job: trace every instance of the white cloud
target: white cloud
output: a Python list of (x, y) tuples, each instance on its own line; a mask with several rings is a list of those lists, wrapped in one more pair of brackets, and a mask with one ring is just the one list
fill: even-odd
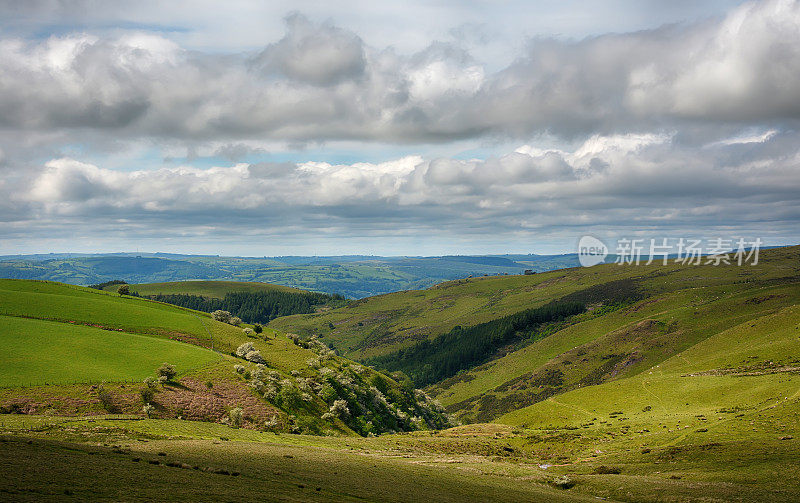
[(298, 14), (287, 17), (287, 34), (254, 57), (250, 54), (217, 54), (186, 51), (161, 35), (129, 32), (111, 39), (86, 34), (68, 35), (35, 42), (12, 39), (0, 40), (0, 71), (5, 77), (0, 84), (0, 121), (6, 128), (59, 129), (152, 138), (262, 138), (310, 141), (345, 139), (392, 142), (435, 141), (503, 135), (524, 137), (545, 131), (571, 138), (593, 134), (625, 134), (651, 129), (674, 129), (686, 123), (717, 124), (732, 120), (743, 124), (779, 124), (800, 119), (800, 42), (800, 3), (794, 0), (775, 0), (741, 6), (721, 21), (577, 40), (537, 39), (505, 69), (491, 73), (457, 45), (438, 42), (415, 54), (401, 55), (392, 49), (366, 47), (357, 34), (329, 23), (315, 24)]
[(733, 145), (755, 143), (763, 143), (767, 141), (778, 133), (774, 128), (760, 134), (740, 135), (710, 143), (706, 146)]
[(132, 222), (156, 220), (163, 228), (202, 225), (203, 229), (235, 227), (255, 219), (273, 232), (288, 225), (312, 234), (336, 224), (388, 231), (385, 218), (398, 219), (397, 233), (437, 223), (466, 232), (513, 232), (552, 228), (558, 225), (605, 225), (613, 227), (668, 225), (692, 227), (699, 221), (721, 225), (767, 219), (779, 227), (783, 217), (772, 212), (776, 204), (789, 216), (800, 209), (800, 153), (796, 146), (776, 160), (770, 151), (783, 140), (790, 143), (798, 137), (795, 133), (789, 138), (774, 137), (758, 144), (760, 150), (752, 159), (719, 166), (720, 153), (737, 149), (739, 145), (721, 145), (704, 150), (687, 149), (660, 136), (594, 137), (573, 151), (537, 151), (526, 146), (499, 158), (464, 160), (442, 158), (427, 160), (413, 156), (382, 163), (333, 164), (322, 162), (253, 165), (244, 163), (203, 169), (187, 166), (123, 173), (68, 159), (50, 160), (21, 199), (47, 222), (76, 215), (89, 221), (126, 215)]

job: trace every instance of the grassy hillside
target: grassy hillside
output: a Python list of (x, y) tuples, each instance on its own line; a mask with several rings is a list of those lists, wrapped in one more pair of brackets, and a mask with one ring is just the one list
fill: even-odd
[[(794, 502), (800, 492), (800, 446), (792, 438), (800, 433), (787, 405), (769, 402), (765, 413), (752, 413), (736, 427), (731, 422), (708, 415), (701, 428), (675, 428), (646, 431), (626, 425), (628, 419), (607, 421), (602, 427), (552, 427), (524, 429), (494, 424), (472, 425), (443, 431), (381, 436), (376, 438), (307, 436), (266, 433), (209, 423), (159, 419), (133, 420), (118, 416), (93, 418), (89, 421), (77, 418), (0, 415), (0, 467), (5, 475), (0, 482), (0, 493), (19, 501), (60, 500), (69, 497), (113, 502), (123, 493), (131, 499), (160, 499), (167, 490), (172, 501), (221, 500), (251, 500), (255, 492), (261, 499), (312, 501), (591, 501), (660, 502), (757, 501)], [(43, 470), (48, 477), (36, 477)], [(784, 427), (774, 424), (777, 417)]]
[(311, 292), (265, 283), (221, 281), (199, 281), (130, 285), (121, 286), (122, 281), (118, 280), (90, 286), (110, 292), (118, 292), (122, 288), (131, 295), (208, 313), (224, 311), (250, 324), (266, 324), (278, 317), (296, 314), (305, 314), (343, 305), (346, 301), (342, 296)]
[(0, 316), (0, 352), (3, 363), (0, 373), (0, 387), (14, 387), (22, 385), (61, 384), (84, 382), (121, 381), (140, 381), (151, 374), (162, 362), (176, 362), (178, 372), (182, 373), (219, 359), (219, 355), (208, 350), (175, 341), (121, 332), (104, 330), (92, 327), (39, 320)]
[(168, 305), (130, 297), (124, 297), (96, 290), (51, 282), (16, 280), (0, 280), (0, 315), (22, 317), (93, 326), (100, 328), (118, 330), (129, 333), (170, 338), (209, 348), (228, 353), (241, 343), (243, 336), (239, 328), (213, 321), (209, 315)]
[[(0, 391), (0, 410), (30, 413), (73, 414), (79, 415), (112, 412), (141, 415), (145, 402), (155, 407), (149, 413), (156, 417), (185, 417), (210, 421), (227, 420), (230, 409), (241, 407), (243, 425), (251, 428), (316, 433), (376, 433), (417, 429), (446, 424), (446, 419), (430, 399), (388, 377), (333, 355), (328, 347), (318, 342), (301, 343), (267, 328), (261, 335), (214, 320), (207, 314), (135, 297), (121, 296), (97, 290), (58, 283), (0, 279), (0, 383), (9, 386)], [(175, 364), (179, 379), (156, 388), (152, 398), (143, 398), (141, 380), (165, 362)]]
[[(0, 416), (11, 433), (24, 436), (0, 437), (0, 467), (5, 475), (0, 482), (0, 493), (16, 501), (58, 501), (67, 498), (97, 501), (118, 501), (123, 493), (126, 500), (144, 501), (163, 500), (166, 493), (171, 501), (288, 501), (343, 502), (383, 501), (388, 502), (428, 501), (435, 502), (549, 502), (592, 501), (592, 496), (566, 492), (546, 484), (546, 476), (523, 479), (520, 468), (509, 462), (489, 463), (487, 455), (473, 456), (468, 472), (456, 445), (463, 440), (438, 437), (333, 438), (266, 434), (217, 425), (165, 420), (97, 420), (91, 423), (60, 418), (31, 418), (26, 421)], [(438, 447), (450, 452), (450, 463), (437, 462), (431, 454)], [(74, 438), (86, 432), (95, 445), (80, 442)], [(46, 423), (46, 433), (31, 431)], [(35, 476), (44, 470), (48, 477)], [(111, 442), (112, 447), (96, 445)]]
[(465, 279), (442, 283), (423, 291), (410, 291), (384, 295), (352, 302), (345, 308), (321, 314), (290, 317), (274, 321), (274, 327), (294, 330), (301, 335), (308, 334), (330, 335), (333, 343), (347, 352), (356, 355), (381, 353), (415, 340), (444, 333), (456, 325), (466, 326), (484, 322), (540, 305), (578, 291), (619, 280), (634, 279), (645, 294), (699, 287), (712, 287), (722, 285), (746, 285), (750, 282), (778, 281), (787, 277), (794, 278), (798, 274), (796, 262), (798, 247), (762, 251), (761, 265), (750, 267), (657, 265), (632, 267), (609, 264), (588, 268), (565, 269), (528, 276), (506, 276)]
[[(302, 290), (281, 285), (260, 282), (230, 281), (176, 281), (173, 282), (130, 284), (130, 290), (144, 296), (163, 294), (181, 294), (196, 295), (214, 298), (223, 298), (227, 292), (246, 292), (277, 291), (301, 293)], [(103, 290), (116, 293), (119, 285), (109, 285)]]
[(425, 290), (404, 291), (350, 302), (347, 307), (318, 314), (291, 316), (276, 320), (271, 324), (274, 328), (304, 335), (317, 335), (324, 338), (350, 358), (363, 358), (386, 354), (425, 339), (446, 333), (456, 326), (468, 326), (486, 322), (546, 304), (578, 291), (617, 280), (624, 280), (645, 271), (632, 271), (628, 268), (608, 265), (601, 268), (602, 272), (592, 269), (566, 269), (532, 275), (496, 276), (463, 279), (441, 283)]
[[(789, 413), (787, 420), (795, 416), (800, 396), (800, 305), (770, 310), (757, 317), (742, 317), (745, 321), (719, 332), (697, 344), (634, 376), (572, 391), (534, 405), (507, 413), (498, 420), (508, 424), (547, 424), (578, 425), (599, 417), (607, 418), (614, 411), (632, 427), (656, 424), (660, 427), (696, 428), (706, 424), (718, 431), (743, 426), (766, 410), (782, 415)], [(786, 426), (777, 428), (778, 433)]]
[[(470, 421), (487, 421), (567, 391), (640, 374), (719, 333), (800, 302), (800, 246), (762, 251), (758, 266), (686, 266), (679, 264), (640, 266), (602, 265), (590, 268), (570, 269), (528, 276), (482, 278), (445, 283), (421, 292), (404, 292), (353, 302), (349, 307), (320, 314), (288, 317), (276, 320), (271, 326), (304, 334), (317, 334), (353, 357), (383, 356), (391, 360), (393, 352), (425, 339), (435, 339), (457, 326), (470, 327), (555, 301), (583, 299), (589, 309), (542, 333), (522, 333), (482, 364), (435, 385), (429, 390), (453, 412)], [(634, 292), (633, 299), (621, 304), (612, 301), (621, 289)]]

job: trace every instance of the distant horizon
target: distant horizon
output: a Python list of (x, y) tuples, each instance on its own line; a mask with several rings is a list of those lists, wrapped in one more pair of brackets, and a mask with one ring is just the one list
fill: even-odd
[[(0, 259), (10, 257), (42, 256), (59, 255), (92, 256), (127, 255), (133, 256), (156, 255), (197, 257), (236, 258), (268, 259), (293, 258), (352, 258), (356, 257), (393, 258), (436, 258), (443, 257), (520, 256), (555, 256), (576, 255), (579, 251), (575, 250), (551, 253), (530, 252), (482, 253), (451, 253), (418, 255), (402, 254), (371, 254), (347, 253), (316, 255), (298, 254), (276, 255), (250, 255), (195, 253), (189, 253), (154, 251), (116, 251), (82, 252), (65, 251), (55, 252), (23, 253), (6, 253), (0, 254)], [(798, 246), (800, 242), (794, 243), (773, 244), (769, 243), (762, 244), (759, 248), (764, 249)], [(609, 254), (614, 255), (613, 248)], [(736, 247), (730, 247), (731, 252)]]

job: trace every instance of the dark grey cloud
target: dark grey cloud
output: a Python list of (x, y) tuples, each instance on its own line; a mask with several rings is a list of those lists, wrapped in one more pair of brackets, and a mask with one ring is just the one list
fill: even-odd
[(252, 63), (262, 71), (269, 72), (278, 70), (290, 79), (322, 86), (328, 86), (347, 80), (356, 80), (363, 75), (366, 65), (365, 51), (361, 39), (354, 34), (331, 25), (316, 26), (298, 12), (286, 17), (287, 33), (283, 39), (268, 47), (257, 56)]
[(213, 155), (232, 161), (238, 161), (250, 155), (259, 155), (268, 154), (268, 150), (258, 147), (254, 147), (240, 142), (238, 143), (227, 143), (219, 147), (214, 151)]

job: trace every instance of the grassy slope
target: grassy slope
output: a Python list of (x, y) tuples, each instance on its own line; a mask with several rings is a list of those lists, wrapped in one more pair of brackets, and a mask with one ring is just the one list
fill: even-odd
[[(274, 326), (300, 333), (329, 333), (326, 339), (358, 356), (380, 353), (396, 348), (416, 338), (442, 333), (457, 324), (469, 325), (538, 305), (588, 287), (626, 278), (634, 280), (644, 295), (643, 300), (632, 306), (600, 315), (590, 312), (575, 318), (573, 324), (542, 340), (440, 383), (430, 390), (451, 410), (470, 420), (485, 421), (571, 389), (638, 374), (716, 334), (744, 322), (800, 302), (800, 276), (797, 269), (800, 247), (762, 251), (758, 266), (682, 266), (677, 264), (625, 267), (609, 264), (586, 269), (572, 269), (527, 276), (484, 278), (446, 283), (422, 292), (403, 292), (365, 300), (324, 314), (296, 316), (276, 320)], [(333, 322), (334, 330), (327, 328)]]
[(757, 287), (744, 283), (750, 281), (762, 282), (786, 276), (796, 277), (798, 273), (796, 266), (798, 247), (762, 251), (762, 261), (758, 266), (732, 267), (661, 265), (626, 267), (610, 264), (587, 268), (566, 269), (527, 276), (501, 276), (449, 281), (426, 290), (401, 292), (354, 301), (347, 307), (318, 314), (289, 316), (273, 321), (271, 327), (304, 335), (316, 334), (324, 337), (348, 356), (358, 358), (387, 353), (421, 339), (446, 332), (456, 325), (472, 325), (537, 306), (579, 290), (618, 279), (633, 278), (641, 280), (648, 295), (697, 287), (707, 288), (722, 285), (737, 289)]
[[(0, 393), (0, 402), (6, 404), (23, 403), (26, 410), (51, 410), (62, 413), (95, 414), (104, 411), (88, 384), (79, 386), (57, 386), (64, 383), (118, 382), (143, 379), (165, 361), (175, 364), (184, 379), (190, 379), (199, 404), (209, 400), (217, 404), (228, 399), (242, 400), (250, 393), (247, 383), (233, 373), (233, 365), (242, 361), (227, 355), (246, 340), (260, 350), (268, 365), (286, 377), (293, 371), (299, 371), (304, 375), (310, 372), (306, 361), (317, 356), (314, 352), (297, 346), (271, 329), (266, 329), (267, 339), (249, 339), (241, 329), (213, 320), (208, 314), (132, 297), (124, 297), (92, 289), (57, 283), (26, 280), (0, 280), (0, 333), (5, 334), (0, 341), (0, 381), (9, 386), (49, 383), (31, 388), (8, 387)], [(114, 396), (120, 410), (127, 413), (140, 413), (142, 404), (138, 396), (138, 387), (106, 386)], [(291, 411), (299, 416), (308, 415), (316, 422), (328, 406), (317, 399), (304, 410)], [(163, 416), (180, 415), (180, 403), (164, 403), (158, 413)], [(218, 384), (214, 391), (196, 385), (211, 380)], [(253, 409), (253, 415), (268, 410), (270, 406), (265, 402)], [(178, 401), (192, 399), (180, 395), (180, 388), (174, 390)], [(158, 393), (155, 404), (171, 395)], [(350, 432), (344, 425), (335, 423), (336, 430)], [(31, 359), (20, 359), (20, 354), (42, 356)], [(210, 348), (212, 335), (216, 353), (201, 348)], [(64, 359), (62, 351), (69, 352), (70, 358)], [(231, 391), (228, 396), (216, 389)], [(219, 416), (208, 416), (209, 420), (217, 420)]]
[(221, 358), (211, 351), (171, 340), (48, 321), (0, 316), (0, 351), (3, 363), (0, 369), (0, 387), (47, 384), (64, 384), (80, 382), (121, 381), (140, 381), (151, 374), (162, 362), (176, 362), (176, 370), (182, 373)]
[[(577, 322), (543, 340), (460, 376), (435, 390), (452, 406), (474, 397), (496, 396), (497, 401), (471, 401), (463, 413), (501, 413), (496, 404), (516, 392), (526, 396), (551, 386), (535, 380), (546, 370), (560, 369), (565, 379), (557, 395), (501, 415), (497, 420), (505, 425), (476, 425), (439, 433), (339, 439), (276, 435), (231, 429), (220, 425), (167, 420), (71, 422), (56, 426), (61, 419), (0, 416), (0, 429), (16, 436), (0, 445), (6, 478), (0, 489), (14, 499), (58, 499), (66, 488), (80, 496), (112, 500), (129, 493), (140, 499), (157, 497), (170, 483), (177, 501), (212, 495), (217, 499), (248, 499), (256, 487), (278, 499), (337, 501), (356, 499), (399, 501), (426, 499), (434, 501), (503, 501), (598, 497), (621, 501), (796, 501), (800, 490), (800, 379), (795, 368), (800, 366), (800, 290), (797, 286), (798, 247), (764, 253), (762, 265), (754, 268), (638, 268), (635, 272), (648, 297), (637, 304), (599, 316), (587, 312)], [(535, 281), (539, 288), (507, 288), (509, 296), (537, 295), (536, 302), (619, 277), (626, 268), (603, 267), (528, 278), (490, 278), (464, 284), (474, 294), (473, 286), (492, 281)], [(238, 471), (238, 477), (164, 466), (165, 461)], [(549, 488), (545, 481), (566, 473), (578, 484), (566, 493)], [(596, 385), (584, 384), (588, 374), (612, 360)], [(100, 447), (65, 442), (120, 444), (122, 454)], [(600, 465), (616, 467), (622, 474), (594, 474)], [(44, 485), (36, 470), (51, 474)], [(20, 440), (19, 435), (35, 437), (32, 445)], [(495, 304), (508, 308), (512, 303), (500, 298)], [(440, 311), (427, 313), (427, 321), (435, 320)], [(293, 348), (286, 348), (288, 360), (293, 360)], [(224, 364), (213, 372), (228, 373)]]
[[(58, 500), (68, 490), (77, 498), (100, 500), (133, 500), (160, 499), (168, 489), (171, 500), (252, 500), (254, 493), (269, 500), (336, 501), (582, 501), (586, 499), (637, 502), (796, 501), (800, 490), (800, 444), (775, 435), (775, 418), (785, 421), (784, 433), (798, 435), (798, 424), (786, 412), (791, 408), (783, 404), (735, 423), (725, 421), (727, 434), (666, 429), (644, 433), (625, 426), (626, 421), (617, 421), (602, 428), (513, 430), (501, 425), (476, 425), (439, 432), (381, 436), (377, 438), (308, 437), (237, 430), (220, 425), (171, 420), (80, 420), (56, 417), (0, 416), (0, 465), (5, 476), (0, 483), (0, 493), (16, 500)], [(552, 489), (547, 482), (566, 473), (577, 485), (568, 491)], [(595, 474), (600, 465), (613, 467), (621, 474)], [(222, 469), (237, 476), (213, 473)]]
[[(93, 325), (138, 334), (173, 338), (210, 348), (213, 339), (214, 349), (228, 354), (247, 339), (241, 329), (213, 320), (209, 314), (133, 297), (122, 297), (106, 292), (58, 283), (27, 280), (0, 280), (0, 315), (5, 315)], [(275, 364), (287, 371), (304, 366), (311, 354), (301, 350), (284, 338), (274, 339), (274, 330), (266, 330), (273, 339), (270, 343), (262, 341), (253, 341), (256, 346), (273, 349), (278, 359)], [(295, 357), (280, 355), (287, 351), (294, 353)]]
[[(129, 414), (141, 414), (143, 402), (139, 395), (139, 386), (125, 386), (122, 381), (144, 377), (166, 360), (185, 372), (177, 384), (167, 386), (155, 396), (156, 417), (190, 417), (218, 422), (232, 407), (243, 406), (247, 427), (263, 428), (267, 420), (278, 418), (280, 428), (300, 427), (305, 431), (321, 433), (354, 433), (338, 419), (325, 420), (321, 418), (334, 400), (329, 393), (322, 398), (322, 384), (305, 398), (286, 401), (269, 401), (250, 387), (250, 373), (234, 374), (234, 365), (240, 363), (254, 371), (255, 365), (230, 355), (240, 345), (247, 341), (260, 351), (267, 367), (278, 372), (277, 381), (288, 380), (293, 383), (305, 378), (326, 382), (322, 372), (358, 372), (366, 390), (377, 372), (369, 369), (345, 370), (351, 362), (331, 355), (319, 363), (318, 351), (298, 346), (284, 335), (267, 328), (259, 337), (248, 337), (242, 329), (213, 320), (208, 314), (134, 297), (127, 297), (71, 285), (25, 280), (0, 280), (0, 322), (7, 321), (3, 329), (8, 336), (0, 340), (0, 361), (4, 362), (0, 376), (10, 387), (0, 391), (0, 410), (58, 414), (95, 414), (111, 409), (91, 384), (65, 386), (71, 382), (94, 383), (107, 379), (113, 409)], [(390, 400), (405, 400), (406, 394), (394, 380), (385, 378), (385, 384)], [(25, 361), (14, 355), (23, 346), (25, 355), (35, 355), (45, 341), (48, 355)], [(394, 409), (381, 410), (364, 420), (384, 420)], [(24, 385), (46, 382), (50, 385), (25, 388), (13, 387), (14, 382)], [(150, 348), (169, 348), (172, 353), (162, 350), (145, 353)], [(43, 332), (29, 337), (31, 326)], [(126, 342), (117, 348), (112, 339)], [(211, 346), (212, 336), (214, 353), (205, 349)], [(318, 361), (312, 369), (308, 361)], [(121, 371), (114, 375), (115, 363)], [(176, 344), (173, 340), (194, 344)]]
[(576, 268), (559, 270), (527, 276), (495, 276), (455, 280), (436, 285), (428, 289), (399, 292), (353, 301), (346, 307), (316, 314), (288, 316), (274, 320), (270, 325), (277, 329), (305, 335), (319, 335), (333, 344), (348, 357), (358, 358), (384, 354), (426, 338), (445, 333), (457, 325), (473, 325), (542, 305), (584, 288), (632, 276), (628, 267), (605, 266), (599, 274), (596, 267), (590, 269)]
[[(15, 439), (0, 443), (0, 465), (4, 474), (0, 490), (15, 501), (59, 501), (64, 499), (66, 490), (74, 498), (96, 501), (145, 501), (161, 500), (169, 493), (169, 501), (379, 501), (396, 502), (419, 501), (444, 502), (477, 501), (489, 502), (532, 501), (552, 502), (589, 501), (590, 497), (564, 493), (541, 484), (525, 482), (499, 475), (468, 474), (457, 469), (408, 462), (402, 459), (351, 452), (345, 445), (326, 446), (314, 439), (277, 437), (270, 434), (267, 439), (250, 434), (248, 441), (214, 442), (207, 440), (150, 441), (146, 444), (136, 442), (115, 452), (108, 448), (36, 439), (31, 443)], [(236, 438), (236, 431), (217, 427), (217, 435)], [(220, 474), (204, 470), (226, 470)], [(36, 477), (43, 470), (47, 477)]]
[[(660, 427), (678, 421), (695, 426), (706, 423), (699, 416), (733, 419), (735, 414), (746, 413), (737, 422), (748, 422), (748, 418), (776, 404), (797, 406), (797, 400), (800, 396), (800, 379), (796, 376), (800, 367), (800, 305), (792, 305), (743, 322), (716, 334), (644, 372), (631, 377), (572, 391), (529, 407), (510, 412), (499, 419), (502, 423), (531, 425), (554, 424), (575, 426), (616, 411), (623, 413), (633, 427), (656, 424)], [(728, 428), (728, 424), (712, 421), (709, 426), (718, 430)]]
[[(482, 412), (478, 419), (492, 417), (529, 404), (531, 400), (546, 398), (549, 393), (559, 393), (580, 386), (587, 386), (611, 379), (617, 379), (647, 371), (667, 359), (720, 332), (743, 323), (749, 323), (786, 306), (800, 303), (800, 289), (793, 285), (760, 288), (739, 293), (723, 293), (720, 288), (665, 294), (622, 311), (576, 324), (526, 348), (445, 381), (436, 386), (435, 391), (442, 401), (454, 410)], [(563, 382), (558, 387), (546, 380), (548, 373), (558, 372)], [(785, 355), (797, 355), (798, 346)], [(760, 357), (752, 363), (763, 363), (764, 359)]]
[(286, 372), (308, 368), (305, 361), (315, 356), (314, 352), (300, 348), (284, 337), (277, 337), (275, 330), (265, 329), (269, 339), (251, 339), (245, 336), (242, 329), (213, 320), (209, 314), (133, 297), (126, 297), (87, 288), (57, 283), (26, 280), (0, 280), (0, 315), (55, 321), (70, 324), (82, 324), (122, 331), (128, 333), (175, 339), (209, 348), (213, 337), (214, 349), (222, 353), (229, 353), (244, 342), (252, 342), (256, 348), (261, 350), (270, 367)]
[[(799, 251), (795, 248), (766, 252), (759, 266), (742, 270), (734, 267), (706, 267), (690, 269), (673, 265), (646, 272), (639, 281), (647, 295), (645, 299), (628, 308), (596, 317), (589, 314), (578, 318), (579, 322), (541, 341), (438, 384), (432, 391), (452, 410), (479, 420), (486, 420), (569, 390), (642, 373), (721, 332), (800, 303), (797, 271), (794, 267)], [(799, 356), (800, 347), (792, 347), (784, 356)], [(765, 363), (764, 357), (756, 357), (751, 364)], [(558, 372), (560, 383), (547, 379)], [(718, 349), (724, 353), (728, 349), (723, 346)]]
[[(456, 325), (475, 324), (546, 303), (550, 299), (530, 294), (541, 283), (548, 281), (557, 282), (565, 275), (562, 271), (529, 276), (515, 276), (493, 277), (459, 280), (443, 283), (426, 290), (407, 291), (373, 297), (352, 302), (346, 307), (319, 314), (287, 316), (273, 321), (270, 326), (302, 335), (319, 334), (350, 357), (364, 357), (383, 354), (421, 339), (446, 332)], [(556, 288), (549, 292), (557, 295)]]
[[(256, 282), (222, 281), (179, 281), (175, 282), (133, 284), (129, 286), (131, 290), (143, 296), (161, 294), (184, 294), (197, 295), (214, 298), (223, 298), (227, 292), (241, 292), (280, 291), (301, 293), (302, 290), (275, 284)], [(115, 293), (120, 285), (110, 285), (103, 290)]]

